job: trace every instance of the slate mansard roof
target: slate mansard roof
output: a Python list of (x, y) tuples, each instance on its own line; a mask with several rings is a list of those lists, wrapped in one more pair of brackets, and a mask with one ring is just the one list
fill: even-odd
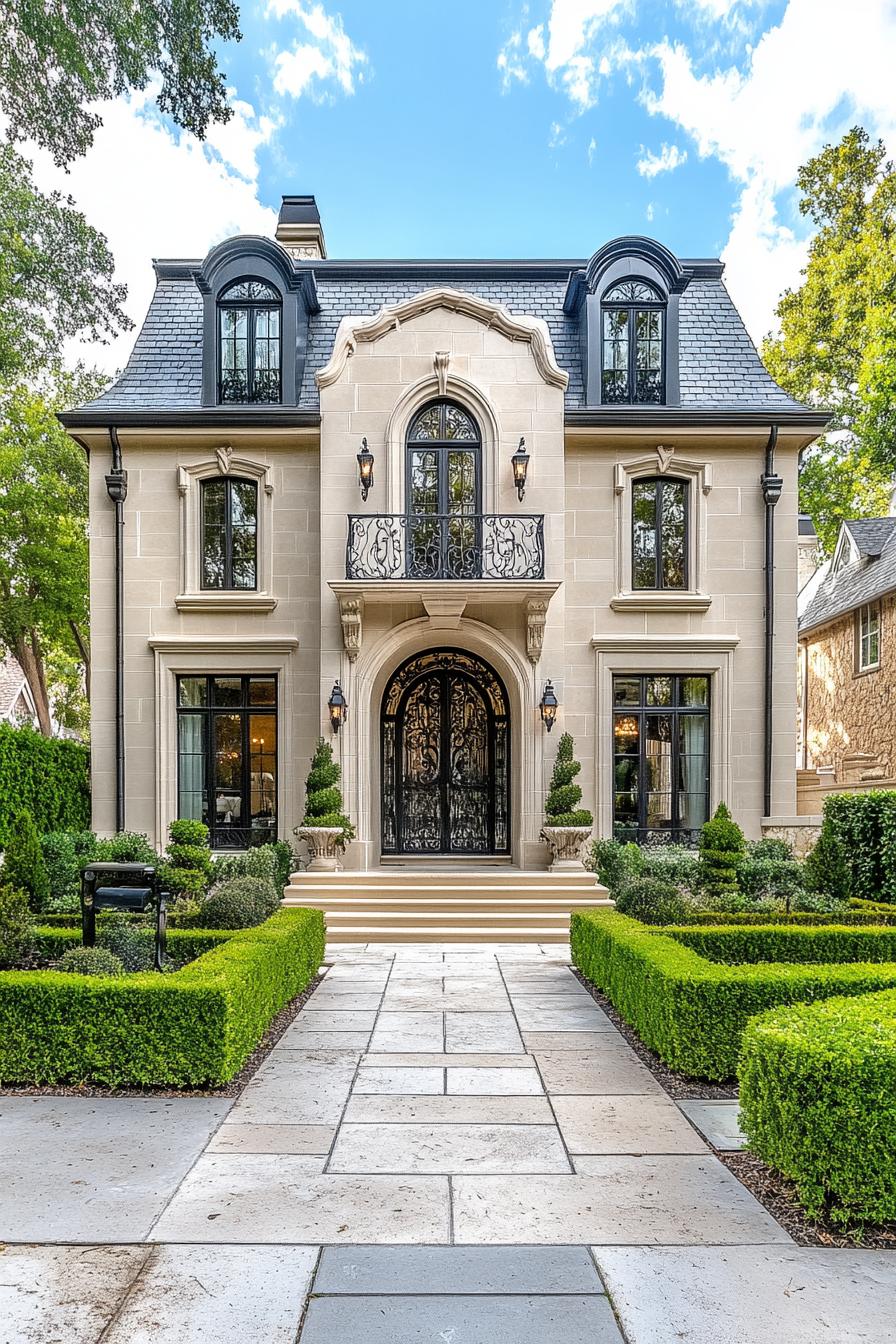
[(896, 589), (896, 516), (873, 519), (847, 521), (843, 523), (832, 566), (800, 618), (799, 627), (800, 635), (805, 635)]
[[(587, 419), (594, 410), (623, 417), (664, 411), (662, 407), (587, 407), (580, 319), (570, 309), (569, 295), (584, 277), (587, 261), (351, 261), (314, 259), (289, 262), (295, 276), (307, 282), (316, 294), (316, 311), (309, 312), (306, 360), (296, 410), (315, 416), (320, 409), (314, 374), (328, 362), (340, 320), (347, 315), (373, 315), (380, 309), (431, 288), (447, 285), (504, 305), (512, 313), (545, 319), (559, 366), (570, 374), (565, 406), (570, 420)], [(683, 261), (679, 263), (685, 283), (679, 298), (679, 404), (673, 408), (680, 417), (692, 412), (796, 418), (824, 423), (818, 412), (806, 409), (784, 392), (767, 373), (723, 282), (720, 261)], [(100, 421), (100, 415), (125, 414), (198, 411), (202, 408), (203, 296), (197, 283), (200, 261), (156, 262), (157, 287), (128, 363), (117, 382), (101, 397), (63, 418), (70, 425)]]

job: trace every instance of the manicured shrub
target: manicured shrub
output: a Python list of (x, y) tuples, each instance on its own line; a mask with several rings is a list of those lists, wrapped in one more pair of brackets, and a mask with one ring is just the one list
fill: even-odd
[(738, 871), (745, 855), (745, 840), (742, 830), (733, 820), (725, 803), (720, 803), (711, 819), (702, 825), (699, 840), (699, 880), (701, 887), (710, 897), (738, 892)]
[[(752, 848), (736, 869), (739, 890), (753, 900), (765, 897), (780, 900), (787, 907), (804, 892), (804, 881), (803, 864), (791, 857), (768, 857), (765, 852), (756, 853)], [(762, 843), (784, 843), (771, 841)]]
[(9, 830), (2, 871), (3, 883), (26, 893), (31, 908), (36, 911), (41, 909), (48, 901), (50, 893), (49, 880), (35, 823), (29, 812), (23, 810), (16, 815)]
[(341, 775), (341, 768), (333, 759), (331, 745), (322, 738), (318, 742), (306, 781), (306, 807), (302, 825), (307, 827), (342, 828), (342, 846), (354, 839), (355, 830), (351, 822), (344, 812), (341, 792), (338, 786)]
[(59, 960), (56, 969), (60, 972), (87, 976), (118, 977), (124, 974), (125, 968), (121, 960), (107, 948), (99, 946), (91, 947), (77, 946), (65, 951)]
[(142, 863), (159, 867), (159, 856), (150, 843), (146, 834), (123, 831), (108, 837), (98, 838), (91, 860), (98, 862), (129, 863)]
[(687, 892), (695, 892), (698, 884), (698, 857), (695, 851), (684, 846), (675, 844), (647, 847), (642, 850), (643, 858), (642, 874), (676, 884)]
[(821, 833), (817, 842), (806, 858), (804, 869), (804, 885), (808, 891), (820, 893), (841, 902), (849, 899), (851, 891), (851, 875), (843, 845), (833, 826), (823, 824)]
[(0, 968), (15, 966), (25, 958), (32, 948), (34, 940), (33, 918), (26, 893), (7, 884), (2, 884), (0, 888)]
[(97, 943), (118, 958), (127, 972), (148, 971), (154, 967), (154, 929), (143, 923), (138, 923), (119, 913), (104, 921), (97, 933)]
[(58, 910), (60, 902), (74, 903), (73, 908), (77, 908), (80, 895), (80, 877), (83, 866), (93, 858), (97, 844), (95, 835), (89, 831), (57, 831), (46, 833), (39, 838), (49, 882), (49, 910)]
[(644, 864), (644, 852), (636, 843), (622, 843), (614, 839), (601, 839), (593, 842), (590, 853), (589, 867), (595, 872), (600, 883), (606, 887), (612, 896), (629, 880), (642, 872)]
[(800, 1199), (812, 1217), (827, 1214), (836, 1225), (896, 1220), (896, 992), (890, 991), (778, 1009), (753, 1018), (745, 1028), (739, 1065), (741, 1120), (752, 1151), (795, 1183)]
[(258, 925), (271, 915), (279, 904), (280, 895), (269, 879), (257, 877), (236, 877), (213, 889), (203, 906), (202, 918), (205, 926), (211, 928), (242, 929)]
[(762, 837), (759, 841), (747, 842), (747, 854), (749, 859), (778, 862), (785, 862), (794, 858), (792, 847), (786, 840), (774, 837)]
[(273, 846), (276, 856), (277, 868), (276, 879), (278, 887), (282, 888), (288, 885), (291, 874), (297, 866), (292, 847), (287, 841), (279, 840), (274, 842)]
[(276, 885), (278, 879), (278, 855), (273, 845), (265, 845), (252, 848), (242, 853), (234, 854), (221, 854), (215, 858), (213, 866), (213, 880), (216, 885), (226, 882), (238, 877), (254, 877), (263, 878)]
[(191, 819), (177, 819), (169, 825), (169, 841), (165, 861), (160, 867), (160, 876), (174, 898), (181, 896), (196, 897), (201, 896), (208, 890), (214, 864), (209, 844), (209, 829), (203, 822)]
[(867, 926), (860, 928), (831, 924), (819, 926), (795, 925), (759, 925), (735, 927), (701, 926), (671, 926), (664, 929), (664, 934), (675, 939), (707, 959), (721, 964), (736, 965), (761, 963), (804, 964), (896, 963), (896, 928)]
[(0, 850), (8, 843), (9, 831), (14, 818), (20, 810), (27, 810), (34, 820), (38, 833), (67, 829), (82, 830), (90, 825), (89, 750), (84, 744), (66, 739), (48, 738), (28, 726), (18, 727), (0, 723)]
[(741, 1038), (748, 1019), (779, 1004), (805, 1002), (844, 994), (855, 995), (896, 986), (896, 963), (806, 964), (768, 963), (725, 965), (709, 961), (662, 930), (653, 930), (612, 910), (574, 911), (571, 917), (571, 944), (574, 963), (584, 976), (605, 992), (625, 1019), (668, 1065), (691, 1075), (717, 1080), (734, 1076)]
[[(231, 935), (199, 931), (178, 933), (178, 940), (216, 940), (216, 947), (172, 974), (79, 977), (44, 971), (0, 973), (0, 1082), (48, 1083), (94, 1081), (110, 1085), (206, 1086), (227, 1083), (238, 1071), (276, 1013), (306, 987), (321, 965), (324, 949), (324, 916), (317, 910), (283, 909), (263, 925)], [(74, 930), (58, 930), (59, 935), (78, 936)]]
[(832, 836), (839, 840), (850, 874), (850, 895), (863, 899), (896, 902), (896, 791), (874, 790), (863, 794), (834, 794), (825, 800), (823, 812), (822, 839)]
[(581, 788), (574, 782), (581, 769), (581, 764), (574, 758), (574, 745), (572, 735), (565, 732), (560, 739), (549, 790), (545, 805), (546, 826), (590, 827), (593, 823), (593, 816), (588, 810), (577, 807), (583, 794)]
[(616, 909), (647, 925), (662, 925), (676, 923), (685, 913), (685, 903), (678, 888), (672, 883), (656, 878), (636, 877), (624, 884), (616, 893)]

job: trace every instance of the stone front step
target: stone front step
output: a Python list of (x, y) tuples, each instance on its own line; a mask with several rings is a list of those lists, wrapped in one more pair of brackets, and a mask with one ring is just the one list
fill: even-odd
[(468, 868), (451, 869), (441, 865), (430, 870), (384, 868), (366, 872), (294, 873), (284, 895), (284, 904), (322, 909), (326, 916), (328, 942), (481, 940), (496, 936), (501, 941), (567, 942), (569, 935), (570, 911), (609, 904), (606, 891), (590, 872), (549, 873), (543, 871), (526, 872), (505, 866), (478, 871)]

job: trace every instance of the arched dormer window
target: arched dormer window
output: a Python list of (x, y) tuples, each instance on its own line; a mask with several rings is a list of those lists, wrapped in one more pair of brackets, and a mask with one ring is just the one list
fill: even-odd
[(662, 403), (665, 398), (665, 353), (664, 349), (665, 299), (653, 285), (639, 279), (627, 279), (608, 288), (602, 299), (602, 332), (601, 399), (604, 404), (629, 404)]
[(261, 280), (248, 278), (233, 283), (218, 296), (218, 402), (223, 403), (279, 403), (281, 399), (281, 296), (273, 286)]
[(201, 482), (200, 502), (201, 516), (201, 587), (206, 590), (255, 590), (258, 585), (258, 487), (256, 481), (227, 476), (207, 478)]
[(637, 590), (686, 590), (688, 586), (689, 528), (689, 482), (669, 477), (637, 478), (632, 484), (632, 589)]

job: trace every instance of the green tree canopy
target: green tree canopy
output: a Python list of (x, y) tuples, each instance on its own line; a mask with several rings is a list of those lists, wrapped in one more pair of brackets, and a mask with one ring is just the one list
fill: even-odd
[(806, 456), (801, 482), (801, 504), (813, 517), (823, 545), (830, 550), (842, 518), (886, 513), (890, 482), (896, 463), (896, 174), (881, 141), (873, 144), (865, 130), (856, 126), (837, 144), (827, 146), (799, 170), (800, 210), (816, 227), (800, 287), (784, 292), (777, 309), (781, 334), (766, 339), (762, 356), (775, 379), (798, 400), (833, 411), (833, 432)]
[(66, 165), (89, 148), (101, 119), (94, 105), (158, 81), (158, 107), (184, 128), (203, 139), (211, 122), (226, 122), (231, 115), (224, 76), (218, 67), (213, 43), (240, 39), (238, 6), (231, 0), (127, 0), (0, 0), (3, 41), (0, 45), (0, 109), (8, 119), (15, 139), (31, 139), (50, 151), (58, 165)]

